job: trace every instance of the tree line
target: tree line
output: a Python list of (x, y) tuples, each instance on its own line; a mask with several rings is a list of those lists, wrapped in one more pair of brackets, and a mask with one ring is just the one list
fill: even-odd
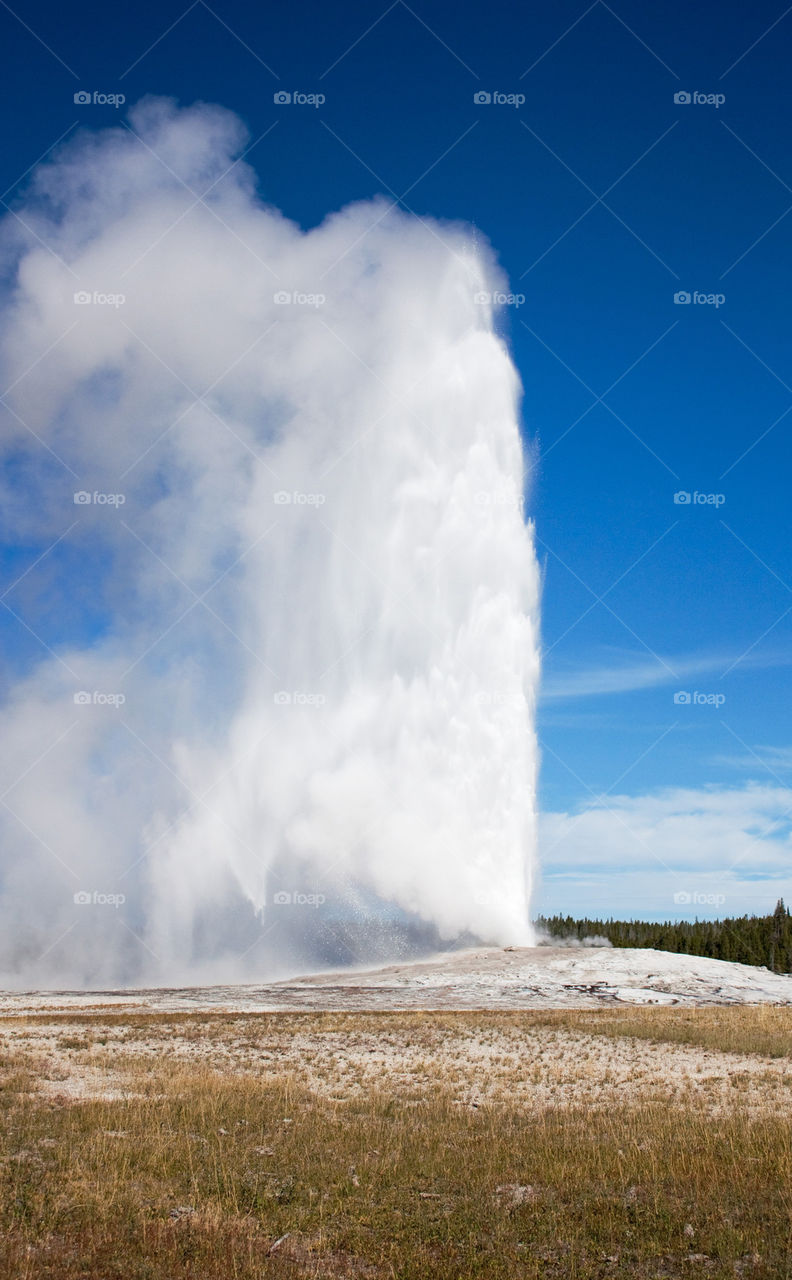
[(641, 947), (703, 956), (764, 967), (778, 973), (792, 973), (792, 916), (781, 898), (772, 914), (765, 916), (743, 916), (711, 921), (706, 920), (653, 922), (639, 920), (621, 921), (612, 919), (604, 920), (557, 915), (549, 917), (540, 916), (536, 922), (538, 929), (554, 938), (577, 938), (581, 940), (597, 936), (607, 938), (614, 947)]

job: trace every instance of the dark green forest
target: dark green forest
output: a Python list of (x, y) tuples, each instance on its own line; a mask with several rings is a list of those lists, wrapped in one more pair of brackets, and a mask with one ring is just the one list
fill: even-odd
[(607, 938), (614, 947), (641, 947), (709, 957), (764, 967), (778, 973), (792, 973), (792, 914), (780, 899), (773, 913), (766, 916), (745, 916), (713, 921), (705, 920), (658, 922), (605, 920), (556, 916), (538, 918), (536, 924), (539, 930), (555, 938), (575, 937), (581, 940), (595, 936)]

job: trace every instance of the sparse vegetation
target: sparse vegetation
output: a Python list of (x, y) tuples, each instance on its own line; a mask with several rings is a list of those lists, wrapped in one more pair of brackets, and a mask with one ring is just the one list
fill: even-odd
[(197, 1015), (52, 1014), (3, 1020), (4, 1050), (0, 1063), (0, 1274), (19, 1280), (246, 1280), (356, 1277), (446, 1280), (615, 1277), (645, 1280), (699, 1275), (774, 1280), (792, 1275), (792, 1070), (786, 1062), (792, 1040), (792, 1009), (744, 1008), (573, 1010), (516, 1013)]

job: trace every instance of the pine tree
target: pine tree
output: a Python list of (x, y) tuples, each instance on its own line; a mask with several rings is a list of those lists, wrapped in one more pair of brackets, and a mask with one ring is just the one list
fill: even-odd
[(647, 947), (687, 954), (708, 956), (767, 968), (780, 973), (792, 973), (792, 915), (781, 898), (770, 916), (758, 917), (745, 916), (717, 921), (670, 921), (659, 923), (637, 920), (621, 921), (611, 918), (607, 920), (575, 919), (570, 916), (541, 917), (536, 921), (539, 928), (553, 937), (575, 937), (582, 939), (595, 935), (607, 937), (614, 947)]

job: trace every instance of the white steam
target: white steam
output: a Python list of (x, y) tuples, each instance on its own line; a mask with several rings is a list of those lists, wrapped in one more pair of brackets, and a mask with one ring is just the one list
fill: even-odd
[(1, 736), (0, 972), (6, 981), (87, 983), (272, 973), (330, 956), (328, 938), (342, 935), (349, 959), (364, 959), (365, 920), (422, 924), (433, 939), (526, 942), (535, 814), (534, 698), (538, 672), (536, 562), (522, 511), (524, 464), (517, 418), (519, 381), (479, 293), (502, 285), (489, 254), (464, 229), (410, 218), (378, 201), (351, 206), (305, 234), (258, 198), (250, 169), (234, 160), (245, 140), (240, 123), (226, 111), (146, 100), (131, 113), (131, 125), (80, 138), (35, 173), (32, 190), (3, 229), (7, 308), (2, 340), (4, 506), (24, 548), (11, 582), (43, 555), (5, 597), (6, 634), (19, 661), (6, 689)]

